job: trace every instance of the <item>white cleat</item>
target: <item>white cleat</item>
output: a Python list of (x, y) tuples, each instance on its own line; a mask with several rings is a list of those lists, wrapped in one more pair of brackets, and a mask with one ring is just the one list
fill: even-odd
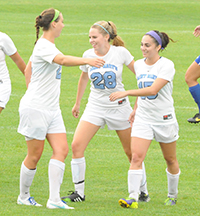
[(62, 200), (58, 202), (54, 202), (50, 200), (48, 200), (46, 207), (50, 209), (58, 209), (56, 208), (63, 209), (74, 209), (74, 207), (71, 207), (69, 206), (63, 201)]
[(17, 204), (22, 205), (30, 205), (34, 206), (41, 207), (42, 205), (36, 202), (33, 197), (28, 197), (27, 199), (23, 200), (19, 197), (21, 196), (18, 196), (17, 203)]

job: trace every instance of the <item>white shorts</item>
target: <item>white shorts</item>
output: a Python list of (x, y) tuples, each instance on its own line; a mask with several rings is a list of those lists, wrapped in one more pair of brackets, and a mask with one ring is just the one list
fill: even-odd
[(140, 123), (133, 123), (131, 135), (131, 137), (137, 137), (149, 140), (153, 140), (153, 137), (157, 142), (170, 143), (176, 141), (179, 137), (178, 133), (179, 129), (178, 123), (176, 122), (172, 124), (162, 125), (155, 125)]
[(19, 110), (20, 118), (20, 122), (18, 128), (18, 132), (27, 137), (27, 139), (32, 139), (43, 140), (45, 139), (47, 134), (58, 133), (66, 133), (66, 131), (64, 123), (60, 109), (55, 111), (44, 110), (40, 110), (28, 108), (23, 109)]
[(128, 104), (116, 109), (103, 108), (95, 107), (97, 106), (93, 107), (87, 105), (85, 110), (80, 120), (83, 120), (89, 122), (102, 128), (107, 124), (109, 130), (124, 130), (128, 128), (130, 128), (130, 124), (128, 120), (132, 110), (131, 106)]
[(0, 80), (0, 107), (5, 108), (7, 103), (8, 103), (11, 93), (11, 84), (7, 83), (9, 84), (2, 82), (4, 81)]

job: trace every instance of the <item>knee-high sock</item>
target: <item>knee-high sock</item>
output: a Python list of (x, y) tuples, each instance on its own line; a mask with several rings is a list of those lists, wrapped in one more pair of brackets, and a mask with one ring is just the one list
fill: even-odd
[(141, 183), (140, 188), (140, 192), (143, 192), (148, 195), (147, 185), (146, 174), (145, 165), (143, 161), (142, 166), (143, 174)]
[(75, 188), (75, 192), (76, 190), (80, 196), (83, 197), (84, 197), (85, 180), (85, 176), (86, 166), (85, 157), (81, 157), (83, 158), (73, 159), (72, 158), (71, 164), (72, 176), (72, 180), (74, 184)]
[(178, 192), (178, 185), (180, 173), (180, 169), (178, 174), (173, 174), (169, 173), (167, 169), (166, 170), (168, 182), (168, 197), (175, 198), (177, 198)]
[(199, 114), (200, 112), (200, 87), (199, 82), (197, 85), (190, 87), (189, 86), (189, 90), (194, 100), (197, 104), (199, 109)]
[(49, 162), (49, 167), (48, 171), (49, 177), (49, 198), (51, 201), (58, 202), (61, 200), (60, 197), (60, 187), (62, 183), (63, 179), (63, 176), (65, 168), (65, 163), (62, 162), (54, 159), (51, 159)]
[(30, 197), (30, 192), (29, 190), (31, 185), (36, 172), (36, 169), (32, 170), (28, 169), (24, 164), (24, 162), (22, 162), (20, 173), (20, 195), (21, 199), (25, 199), (29, 197)]
[(134, 198), (137, 202), (138, 200), (138, 199), (140, 191), (140, 187), (142, 179), (143, 170), (141, 169), (139, 170), (129, 170), (128, 173), (128, 188), (129, 196), (130, 198)]

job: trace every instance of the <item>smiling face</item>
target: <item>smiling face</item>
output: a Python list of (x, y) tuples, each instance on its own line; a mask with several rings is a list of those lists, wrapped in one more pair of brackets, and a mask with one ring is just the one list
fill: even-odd
[(156, 44), (155, 40), (150, 36), (148, 35), (144, 35), (141, 42), (141, 50), (143, 54), (143, 57), (147, 58), (152, 59), (158, 56), (160, 55), (158, 53), (161, 47), (161, 46)]
[(105, 35), (101, 34), (97, 28), (91, 28), (89, 32), (89, 41), (90, 43), (93, 47), (96, 52), (101, 52), (105, 47), (109, 46), (109, 41), (108, 43), (109, 35), (107, 34)]

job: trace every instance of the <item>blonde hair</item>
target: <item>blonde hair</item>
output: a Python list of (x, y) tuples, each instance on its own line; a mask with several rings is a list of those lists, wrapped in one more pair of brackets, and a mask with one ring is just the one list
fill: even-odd
[(121, 37), (117, 35), (117, 29), (115, 25), (112, 21), (99, 21), (97, 22), (91, 26), (91, 28), (95, 28), (99, 30), (99, 32), (103, 35), (105, 35), (109, 33), (109, 37), (110, 36), (108, 41), (109, 43), (112, 39), (112, 45), (118, 46), (122, 46), (125, 47), (124, 41), (123, 41)]

